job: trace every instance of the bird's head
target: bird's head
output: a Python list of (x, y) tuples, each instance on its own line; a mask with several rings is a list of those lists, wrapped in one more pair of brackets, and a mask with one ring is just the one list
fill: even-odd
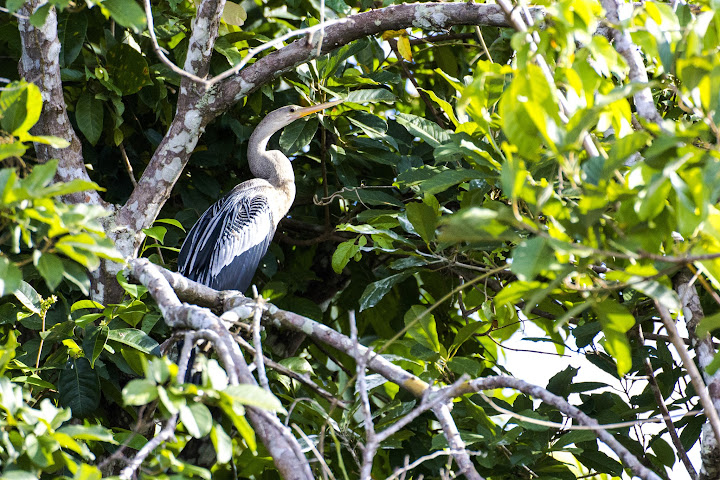
[(294, 121), (304, 117), (342, 103), (344, 100), (338, 100), (307, 107), (303, 107), (295, 105), (289, 105), (273, 111), (268, 114), (263, 121), (278, 126), (278, 129), (288, 125)]

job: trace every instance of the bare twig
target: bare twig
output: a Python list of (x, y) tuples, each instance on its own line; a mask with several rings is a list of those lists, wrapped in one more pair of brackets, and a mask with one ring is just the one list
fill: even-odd
[[(131, 260), (132, 274), (146, 286), (156, 301), (167, 324), (171, 327), (197, 330), (197, 335), (212, 342), (233, 380), (253, 385), (256, 381), (250, 372), (241, 351), (222, 321), (207, 309), (193, 305), (181, 304), (165, 277), (160, 273), (163, 269), (143, 258)], [(248, 406), (247, 411), (248, 418), (255, 427), (256, 432), (270, 453), (277, 468), (285, 478), (312, 480), (312, 472), (299, 444), (288, 428), (283, 425), (276, 416), (264, 410)]]
[[(697, 479), (697, 473), (687, 455), (685, 449), (680, 441), (677, 431), (673, 422), (670, 418), (670, 414), (661, 392), (654, 374), (654, 370), (649, 359), (646, 355), (643, 360), (645, 370), (648, 377), (648, 383), (653, 393), (654, 397), (662, 416), (676, 451), (692, 480)], [(644, 336), (641, 328), (637, 328), (638, 336), (642, 344), (644, 344)]]
[(123, 143), (121, 143), (118, 145), (126, 168), (128, 172), (128, 175), (133, 185), (133, 187), (137, 187), (137, 181), (135, 178), (133, 169), (128, 157)]
[(294, 424), (293, 423), (292, 427), (303, 439), (313, 453), (315, 457), (321, 465), (324, 476), (335, 480), (335, 477), (321, 454), (318, 450), (313, 441), (300, 429), (298, 425)]
[(356, 362), (356, 387), (360, 397), (366, 435), (366, 443), (363, 449), (363, 459), (360, 471), (360, 480), (370, 480), (373, 462), (378, 443), (376, 437), (370, 404), (365, 373), (368, 358), (372, 353), (372, 349), (365, 349), (364, 353), (360, 353), (357, 328), (356, 323), (355, 312), (352, 310), (348, 312), (350, 327), (350, 340), (352, 343), (352, 355)]
[[(621, 0), (601, 0), (602, 5), (606, 12), (608, 21), (613, 24), (614, 47), (627, 62), (630, 70), (629, 77), (630, 81), (647, 84), (649, 80), (639, 48), (633, 43), (629, 32), (618, 29), (624, 20), (629, 18), (634, 7), (632, 2), (625, 2)], [(634, 94), (633, 98), (637, 112), (644, 119), (662, 127), (662, 118), (656, 109), (650, 88), (644, 88)]]
[(404, 58), (400, 53), (398, 49), (397, 42), (394, 38), (390, 38), (388, 43), (396, 57), (398, 63), (401, 67), (406, 77), (411, 83), (416, 90), (428, 109), (429, 109), (435, 119), (436, 123), (443, 128), (447, 128), (446, 123), (433, 104), (430, 98), (422, 89), (417, 82), (413, 73), (409, 69)]
[(575, 419), (583, 425), (590, 426), (598, 438), (611, 448), (625, 464), (639, 477), (645, 480), (660, 480), (660, 476), (650, 470), (641, 463), (638, 458), (629, 451), (609, 433), (592, 418), (588, 416), (562, 398), (541, 387), (530, 384), (522, 380), (507, 376), (492, 376), (473, 380), (465, 384), (467, 393), (500, 388), (513, 388), (555, 407), (561, 412)]
[(187, 78), (206, 87), (210, 86), (208, 81), (182, 69), (176, 65), (166, 57), (164, 50), (158, 43), (154, 30), (154, 24), (150, 0), (144, 0), (144, 6), (148, 29), (153, 49), (160, 60), (164, 64), (172, 71), (182, 77)]
[(253, 341), (255, 352), (255, 358), (254, 362), (257, 369), (258, 381), (263, 388), (269, 392), (270, 388), (265, 369), (261, 339), (261, 327), (260, 322), (265, 301), (263, 297), (257, 293), (257, 289), (253, 285), (253, 291), (255, 298), (256, 305), (253, 317), (252, 332), (253, 330)]
[(0, 7), (0, 12), (6, 13), (11, 15), (19, 19), (24, 20), (29, 20), (29, 17), (18, 13), (16, 12), (12, 12), (8, 9), (4, 7)]
[(599, 424), (595, 426), (581, 425), (569, 425), (562, 423), (548, 421), (526, 416), (501, 407), (484, 394), (480, 392), (480, 396), (492, 407), (499, 412), (510, 416), (527, 423), (565, 430), (595, 431), (599, 428), (608, 430), (632, 427), (648, 423), (659, 423), (663, 421), (667, 421), (672, 422), (674, 418), (681, 418), (698, 415), (702, 411), (692, 410), (679, 415), (672, 416), (668, 413), (663, 419), (655, 418), (640, 419), (622, 422), (618, 422), (606, 424)]
[[(319, 394), (332, 404), (344, 409), (348, 408), (347, 402), (339, 399), (334, 395), (313, 382), (307, 374), (300, 374), (280, 364), (263, 355), (263, 361), (267, 366), (283, 375), (287, 376), (302, 383)], [(233, 336), (240, 346), (251, 354), (256, 356), (256, 350), (245, 340), (239, 335)]]
[(128, 465), (120, 472), (119, 477), (122, 480), (128, 480), (133, 477), (135, 473), (142, 463), (152, 452), (156, 448), (164, 442), (174, 436), (176, 425), (177, 427), (178, 414), (174, 414), (167, 422), (160, 432), (146, 443), (128, 463)]

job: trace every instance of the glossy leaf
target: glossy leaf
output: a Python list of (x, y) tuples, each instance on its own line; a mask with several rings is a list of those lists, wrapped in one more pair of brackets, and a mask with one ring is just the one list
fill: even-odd
[(71, 409), (74, 415), (81, 417), (89, 416), (96, 410), (100, 402), (100, 388), (97, 375), (86, 358), (82, 357), (68, 360), (60, 374), (57, 384), (60, 404)]

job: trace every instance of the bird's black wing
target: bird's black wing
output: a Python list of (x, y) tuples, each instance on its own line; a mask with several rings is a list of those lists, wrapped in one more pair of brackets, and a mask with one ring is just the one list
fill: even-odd
[(232, 289), (244, 291), (248, 288), (258, 265), (265, 254), (275, 231), (274, 224), (268, 198), (261, 189), (250, 188), (234, 191), (207, 210), (193, 227), (184, 242), (178, 260), (178, 269), (180, 273), (191, 279), (215, 289), (221, 290)]

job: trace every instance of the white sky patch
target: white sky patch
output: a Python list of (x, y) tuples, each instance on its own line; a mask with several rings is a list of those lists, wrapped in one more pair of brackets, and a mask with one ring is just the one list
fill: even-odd
[[(615, 378), (589, 362), (583, 354), (566, 349), (564, 357), (557, 355), (555, 344), (550, 342), (537, 342), (524, 339), (548, 337), (544, 331), (529, 321), (524, 321), (524, 327), (516, 332), (503, 346), (519, 350), (532, 350), (546, 353), (506, 350), (504, 355), (497, 360), (515, 377), (545, 388), (551, 377), (569, 366), (580, 369), (572, 382), (603, 382), (609, 385), (613, 392), (626, 399), (622, 384)], [(673, 480), (689, 480), (690, 476), (678, 458), (669, 477)], [(700, 442), (699, 440), (687, 454), (696, 470), (700, 471)], [(630, 396), (640, 394), (645, 386), (645, 381), (626, 382), (625, 386)], [(666, 425), (646, 423), (641, 427), (644, 433), (653, 433), (664, 429)], [(681, 336), (686, 336), (688, 332), (684, 328), (684, 322), (677, 322)], [(580, 402), (579, 394), (571, 394), (569, 401), (576, 405)], [(613, 458), (618, 458), (600, 442), (602, 450)], [(566, 342), (569, 347), (575, 348), (574, 339), (571, 335)], [(665, 434), (663, 438), (669, 445), (673, 446), (669, 435)], [(671, 345), (670, 350), (678, 362), (680, 362)], [(671, 411), (671, 415), (678, 413)], [(632, 478), (625, 475), (623, 478)]]

